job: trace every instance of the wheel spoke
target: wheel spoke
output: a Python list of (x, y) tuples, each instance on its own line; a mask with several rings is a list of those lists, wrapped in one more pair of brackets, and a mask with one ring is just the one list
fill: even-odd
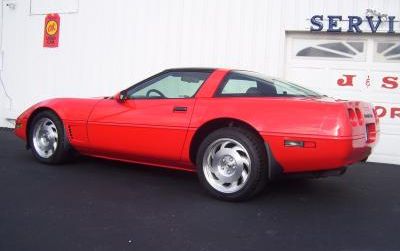
[(242, 179), (245, 180), (247, 179), (248, 175), (248, 174), (244, 169), (241, 174)]
[(250, 166), (250, 159), (246, 157), (242, 157), (241, 160), (243, 163), (244, 164), (248, 167)]
[(226, 141), (222, 143), (221, 146), (221, 150), (222, 148), (225, 149), (227, 145), (231, 143), (232, 142)]
[(233, 151), (238, 152), (245, 152), (243, 148), (239, 146), (236, 146), (232, 148)]

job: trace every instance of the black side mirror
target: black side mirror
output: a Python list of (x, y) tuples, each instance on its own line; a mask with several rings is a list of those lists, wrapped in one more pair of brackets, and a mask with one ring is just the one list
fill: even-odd
[(122, 103), (123, 102), (126, 100), (127, 100), (128, 96), (127, 94), (127, 90), (122, 90), (117, 96), (116, 94), (116, 99), (117, 101)]

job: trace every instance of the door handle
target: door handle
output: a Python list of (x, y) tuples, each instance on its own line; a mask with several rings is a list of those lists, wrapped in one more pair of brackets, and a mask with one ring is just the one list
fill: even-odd
[(176, 106), (173, 108), (173, 112), (186, 112), (187, 111), (187, 107), (180, 106)]

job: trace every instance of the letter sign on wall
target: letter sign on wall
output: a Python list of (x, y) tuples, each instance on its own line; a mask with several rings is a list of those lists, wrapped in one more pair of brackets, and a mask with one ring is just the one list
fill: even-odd
[(48, 14), (45, 19), (44, 30), (44, 36), (43, 47), (48, 47), (53, 48), (58, 47), (59, 39), (60, 22), (60, 18), (58, 14)]

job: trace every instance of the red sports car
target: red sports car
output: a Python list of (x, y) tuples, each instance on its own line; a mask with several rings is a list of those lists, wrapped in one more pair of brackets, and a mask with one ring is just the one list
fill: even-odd
[(16, 135), (25, 140), (27, 147), (32, 149), (33, 156), (41, 162), (55, 164), (68, 160), (74, 152), (85, 155), (197, 172), (202, 186), (211, 194), (224, 200), (241, 200), (251, 197), (261, 190), (266, 182), (283, 175), (300, 175), (316, 177), (343, 174), (347, 165), (366, 160), (377, 140), (379, 128), (377, 116), (369, 103), (354, 101), (335, 100), (281, 79), (267, 77), (254, 72), (238, 70), (194, 68), (179, 68), (166, 70), (134, 85), (111, 97), (82, 99), (78, 98), (60, 98), (43, 101), (31, 107), (17, 118), (15, 131)]

